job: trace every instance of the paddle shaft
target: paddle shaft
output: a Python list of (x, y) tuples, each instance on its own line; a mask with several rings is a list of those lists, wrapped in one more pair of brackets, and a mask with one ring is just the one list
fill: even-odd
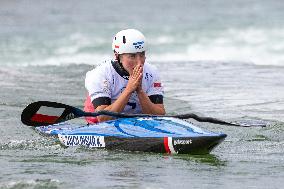
[[(102, 115), (114, 117), (119, 118), (145, 117), (170, 117), (182, 119), (187, 119), (191, 118), (196, 120), (200, 122), (208, 122), (216, 124), (245, 127), (249, 127), (250, 125), (227, 122), (225, 121), (210, 117), (204, 117), (191, 113), (187, 114), (175, 115), (161, 115), (139, 114), (129, 114), (113, 112), (103, 110), (95, 112), (85, 112), (78, 108), (68, 105), (60, 103), (47, 101), (37, 101), (39, 102), (34, 102), (28, 105), (23, 111), (21, 117), (22, 122), (27, 125), (32, 126), (38, 126), (54, 124), (81, 117), (94, 117)], [(264, 127), (266, 125), (256, 125)]]
[(80, 112), (82, 113), (82, 117), (95, 117), (101, 115), (109, 116), (119, 118), (123, 118), (142, 117), (172, 117), (182, 119), (187, 119), (191, 118), (196, 120), (200, 122), (207, 122), (224, 125), (231, 125), (236, 126), (236, 124), (213, 118), (209, 117), (202, 117), (192, 113), (187, 114), (175, 115), (160, 115), (142, 114), (129, 114), (121, 113), (106, 111), (102, 110), (104, 111), (93, 112), (95, 113), (89, 112)]

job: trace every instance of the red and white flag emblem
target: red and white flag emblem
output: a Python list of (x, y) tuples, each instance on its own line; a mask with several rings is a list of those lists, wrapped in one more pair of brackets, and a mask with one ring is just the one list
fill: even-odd
[(156, 82), (152, 85), (154, 85), (154, 87), (161, 87), (161, 83), (160, 82)]

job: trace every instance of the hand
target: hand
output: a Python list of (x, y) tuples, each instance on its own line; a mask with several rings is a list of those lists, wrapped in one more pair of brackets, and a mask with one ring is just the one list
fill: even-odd
[(126, 87), (126, 91), (127, 90), (132, 93), (133, 92), (137, 90), (138, 89), (142, 89), (142, 83), (143, 71), (143, 67), (141, 65), (137, 65), (133, 70), (134, 71), (130, 74), (128, 83)]
[(141, 68), (142, 77), (140, 79), (139, 84), (136, 89), (137, 94), (138, 93), (142, 91), (143, 91), (142, 88), (143, 72), (143, 66), (140, 65), (140, 66), (142, 69)]

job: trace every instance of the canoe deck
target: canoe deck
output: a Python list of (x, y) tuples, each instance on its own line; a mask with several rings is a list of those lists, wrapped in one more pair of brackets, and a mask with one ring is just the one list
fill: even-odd
[(206, 154), (210, 152), (228, 136), (222, 133), (217, 133), (205, 131), (191, 123), (180, 119), (165, 117), (149, 117), (147, 118), (123, 118), (100, 123), (92, 125), (79, 125), (67, 123), (63, 123), (47, 126), (37, 127), (37, 130), (41, 133), (49, 135), (57, 135), (61, 143), (65, 146), (83, 146), (99, 148), (104, 148), (114, 150), (139, 151), (147, 152), (181, 154)]

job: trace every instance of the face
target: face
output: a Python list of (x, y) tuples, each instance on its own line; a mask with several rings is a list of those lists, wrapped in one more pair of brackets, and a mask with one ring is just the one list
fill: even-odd
[(143, 68), (143, 66), (145, 62), (146, 57), (145, 56), (145, 50), (144, 52), (130, 53), (121, 54), (119, 57), (120, 57), (120, 61), (122, 64), (125, 70), (130, 74), (132, 73), (134, 68), (138, 65), (141, 65)]

